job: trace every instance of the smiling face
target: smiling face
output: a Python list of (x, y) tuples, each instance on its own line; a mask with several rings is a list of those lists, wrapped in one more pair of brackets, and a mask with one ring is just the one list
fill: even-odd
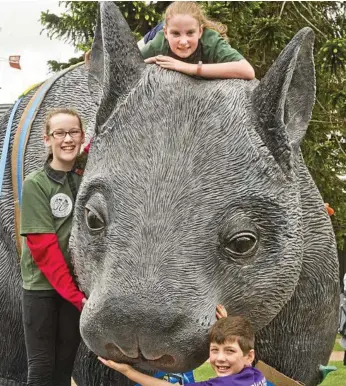
[[(46, 145), (51, 147), (53, 158), (51, 165), (52, 169), (67, 171), (71, 170), (78, 154), (80, 153), (80, 148), (84, 141), (84, 134), (77, 116), (63, 113), (58, 113), (50, 118), (49, 123), (49, 133), (44, 135), (44, 140)], [(69, 134), (64, 134), (69, 131)]]
[(244, 367), (250, 366), (254, 359), (254, 350), (250, 350), (247, 354), (244, 354), (237, 341), (227, 341), (223, 344), (211, 343), (209, 352), (210, 354), (210, 363), (215, 372), (218, 377), (222, 377), (231, 375), (239, 373)]
[(203, 28), (199, 24), (199, 23), (193, 16), (187, 15), (178, 14), (170, 18), (167, 24), (164, 28), (164, 34), (166, 38), (173, 53), (182, 58), (187, 58), (195, 52), (198, 46), (198, 42), (203, 32)]

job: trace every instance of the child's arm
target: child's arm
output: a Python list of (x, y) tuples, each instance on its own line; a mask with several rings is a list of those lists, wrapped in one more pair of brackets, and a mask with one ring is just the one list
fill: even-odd
[(65, 299), (71, 303), (80, 311), (81, 311), (86, 301), (85, 295), (80, 291), (74, 281), (59, 245), (57, 236), (57, 234), (27, 234), (27, 244), (33, 259), (38, 267), (56, 291)]
[(134, 382), (138, 383), (142, 386), (166, 386), (172, 384), (164, 380), (158, 379), (148, 375), (142, 373), (136, 370), (132, 366), (125, 364), (117, 363), (113, 361), (104, 359), (98, 356), (98, 358), (101, 362), (107, 366), (121, 373)]
[(220, 63), (210, 64), (206, 64), (202, 65), (199, 76), (212, 79), (215, 78), (220, 78), (225, 79), (234, 78), (247, 80), (251, 80), (255, 78), (255, 73), (253, 68), (247, 60), (243, 59), (242, 60), (235, 62)]
[(255, 78), (255, 73), (253, 68), (248, 61), (244, 59), (237, 61), (221, 63), (207, 64), (202, 64), (198, 72), (198, 65), (183, 62), (168, 56), (158, 55), (159, 56), (152, 57), (145, 60), (146, 63), (155, 63), (164, 68), (177, 71), (185, 74), (194, 76), (197, 75), (204, 78), (214, 79), (216, 78), (223, 79), (236, 78), (240, 79), (251, 80)]

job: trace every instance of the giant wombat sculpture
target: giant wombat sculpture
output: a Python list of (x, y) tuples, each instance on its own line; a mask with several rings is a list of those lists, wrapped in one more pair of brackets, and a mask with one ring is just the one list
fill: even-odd
[[(224, 80), (211, 81), (196, 79), (152, 65), (145, 67), (127, 25), (114, 3), (101, 4), (89, 75), (90, 93), (98, 105), (94, 138), (85, 175), (77, 200), (71, 245), (80, 285), (89, 298), (81, 316), (81, 333), (86, 344), (94, 353), (122, 361), (170, 371), (182, 371), (196, 367), (208, 357), (207, 330), (213, 322), (217, 303), (224, 303), (230, 315), (244, 314), (251, 319), (256, 330), (256, 356), (289, 376), (311, 386), (318, 384), (318, 364), (327, 364), (335, 337), (338, 313), (338, 269), (333, 231), (321, 197), (306, 168), (299, 147), (311, 116), (315, 90), (313, 58), (313, 32), (307, 28), (300, 31), (287, 46), (262, 81)], [(1, 316), (0, 385), (7, 385), (6, 379), (25, 380), (24, 351), (20, 312), (20, 286), (12, 218), (11, 185), (8, 177), (4, 198), (1, 202), (0, 253), (1, 264), (0, 301)], [(62, 79), (51, 92), (59, 96), (58, 103), (47, 99), (35, 122), (36, 137), (31, 137), (26, 158), (26, 174), (43, 162), (36, 152), (41, 120), (48, 107), (72, 104), (93, 121), (95, 108), (86, 95), (84, 69), (76, 69), (79, 80), (69, 79), (70, 84), (78, 84), (81, 90), (72, 95), (62, 91), (66, 84)], [(74, 377), (79, 385), (125, 385), (132, 384), (114, 372), (100, 370), (93, 354), (81, 350)]]

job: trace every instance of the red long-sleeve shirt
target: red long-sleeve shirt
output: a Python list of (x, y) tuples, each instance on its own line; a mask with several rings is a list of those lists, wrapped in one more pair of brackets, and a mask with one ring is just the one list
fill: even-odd
[(27, 245), (36, 264), (55, 290), (65, 299), (70, 302), (81, 311), (83, 306), (83, 300), (85, 296), (78, 288), (74, 281), (59, 245), (57, 235), (53, 233), (45, 233), (41, 234), (27, 234)]

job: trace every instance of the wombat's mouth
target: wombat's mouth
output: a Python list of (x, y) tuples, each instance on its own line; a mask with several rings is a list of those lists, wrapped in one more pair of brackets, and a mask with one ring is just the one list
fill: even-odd
[(112, 343), (108, 343), (105, 347), (107, 354), (107, 358), (115, 361), (119, 363), (125, 363), (133, 365), (136, 364), (142, 365), (144, 367), (148, 367), (157, 369), (161, 369), (167, 371), (174, 370), (176, 366), (176, 362), (175, 358), (171, 355), (165, 354), (157, 358), (153, 359), (147, 359), (140, 351), (137, 358), (129, 357), (123, 353), (119, 349), (116, 345)]

